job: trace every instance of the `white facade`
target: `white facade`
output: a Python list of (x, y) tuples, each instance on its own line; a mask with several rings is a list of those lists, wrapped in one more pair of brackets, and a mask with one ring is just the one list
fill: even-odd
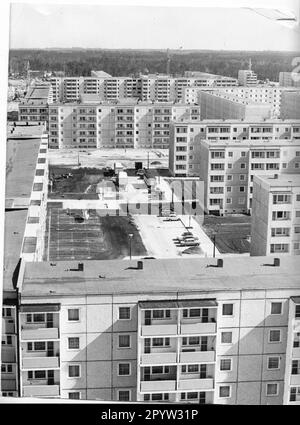
[(300, 255), (300, 175), (285, 174), (283, 175), (276, 175), (276, 177), (254, 176), (253, 190), (251, 240), (251, 255), (268, 255), (272, 254), (289, 255)]
[(238, 73), (238, 84), (241, 86), (253, 86), (257, 85), (258, 81), (257, 80), (257, 76), (255, 72), (251, 70), (239, 70)]

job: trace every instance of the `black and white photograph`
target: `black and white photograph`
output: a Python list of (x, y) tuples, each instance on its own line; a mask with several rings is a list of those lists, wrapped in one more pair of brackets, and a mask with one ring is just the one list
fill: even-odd
[(1, 197), (0, 264), (1, 349), (0, 406), (29, 405), (71, 408), (99, 409), (90, 423), (118, 420), (126, 423), (171, 420), (200, 421), (209, 405), (223, 415), (224, 406), (300, 406), (300, 0), (145, 1), (49, 2), (6, 2), (1, 8), (1, 121)]

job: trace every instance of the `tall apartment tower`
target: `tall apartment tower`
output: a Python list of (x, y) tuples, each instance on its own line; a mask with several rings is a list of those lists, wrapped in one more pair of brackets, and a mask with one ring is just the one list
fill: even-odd
[(253, 184), (252, 218), (251, 235), (251, 255), (268, 255), (272, 254), (291, 255), (300, 255), (300, 175), (286, 174), (274, 175), (276, 176), (255, 176)]

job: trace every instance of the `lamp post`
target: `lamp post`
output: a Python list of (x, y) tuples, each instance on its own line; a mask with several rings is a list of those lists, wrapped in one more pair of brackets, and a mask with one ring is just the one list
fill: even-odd
[(129, 234), (128, 237), (129, 235), (129, 246), (130, 260), (132, 259), (132, 242), (133, 234)]

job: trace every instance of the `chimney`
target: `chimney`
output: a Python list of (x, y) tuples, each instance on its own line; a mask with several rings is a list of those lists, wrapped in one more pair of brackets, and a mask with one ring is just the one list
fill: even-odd
[(278, 258), (274, 258), (274, 265), (273, 263), (274, 267), (280, 267), (280, 259)]
[(143, 268), (143, 261), (138, 261), (137, 264), (137, 269), (142, 270)]
[(83, 271), (84, 269), (84, 263), (78, 263), (78, 271)]
[(217, 259), (217, 267), (223, 268), (223, 259)]
[(278, 174), (274, 174), (274, 179), (278, 179)]

